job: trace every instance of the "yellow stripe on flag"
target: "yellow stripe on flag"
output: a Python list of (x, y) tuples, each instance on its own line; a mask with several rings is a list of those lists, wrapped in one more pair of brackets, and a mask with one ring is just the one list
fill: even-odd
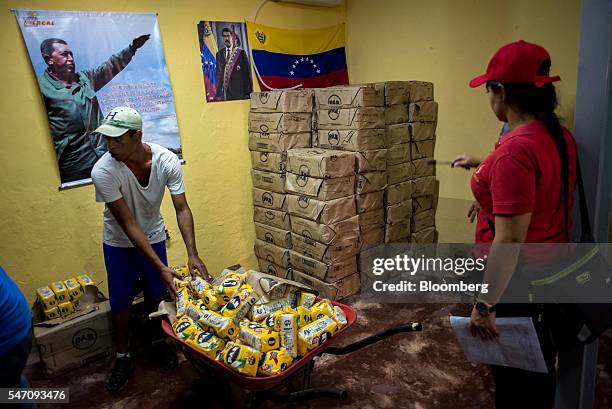
[(247, 22), (248, 41), (252, 50), (262, 50), (277, 53), (303, 55), (315, 54), (331, 50), (345, 46), (345, 27), (344, 23), (330, 27), (319, 29), (298, 30), (290, 29), (281, 29), (262, 25), (250, 22)]
[[(213, 55), (215, 57), (218, 50), (217, 44), (212, 33), (212, 29), (210, 25), (210, 22), (206, 21), (204, 23), (205, 25), (205, 32), (211, 33), (209, 35), (205, 35), (204, 38), (204, 42)], [(208, 31), (206, 31), (207, 28)]]

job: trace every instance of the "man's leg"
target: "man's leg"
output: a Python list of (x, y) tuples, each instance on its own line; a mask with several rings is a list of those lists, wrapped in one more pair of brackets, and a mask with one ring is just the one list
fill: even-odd
[(10, 350), (3, 356), (0, 356), (0, 388), (15, 388), (19, 387), (23, 370), (25, 367), (31, 348), (31, 332), (29, 332), (26, 337), (21, 340)]

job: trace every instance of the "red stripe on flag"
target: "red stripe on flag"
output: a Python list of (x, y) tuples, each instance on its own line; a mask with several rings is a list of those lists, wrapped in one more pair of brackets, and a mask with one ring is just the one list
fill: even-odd
[[(304, 88), (327, 87), (338, 85), (345, 85), (349, 84), (347, 69), (343, 69), (322, 75), (304, 78), (297, 78), (274, 76), (262, 76), (261, 79), (270, 87), (278, 89), (290, 88), (301, 84)], [(260, 87), (262, 91), (271, 90), (259, 80)]]

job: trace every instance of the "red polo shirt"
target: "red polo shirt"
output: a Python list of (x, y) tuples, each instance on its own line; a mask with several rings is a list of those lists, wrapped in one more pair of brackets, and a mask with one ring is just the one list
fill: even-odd
[[(513, 215), (532, 213), (531, 221), (527, 232), (526, 243), (543, 243), (566, 242), (561, 179), (561, 162), (552, 136), (542, 122), (534, 121), (518, 127), (508, 133), (495, 145), (495, 149), (477, 168), (471, 179), (471, 188), (474, 196), (481, 206), (476, 228), (475, 243), (489, 243), (493, 241), (493, 233), (490, 226), (494, 223), (494, 215)], [(569, 159), (569, 209), (572, 209), (574, 188), (576, 177), (576, 147), (572, 134), (563, 127)], [(569, 226), (571, 230), (571, 210), (569, 216)]]

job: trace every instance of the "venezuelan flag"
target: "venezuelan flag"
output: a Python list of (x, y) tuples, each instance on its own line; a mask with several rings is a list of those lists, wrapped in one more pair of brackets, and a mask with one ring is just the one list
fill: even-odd
[(200, 27), (199, 31), (202, 36), (202, 47), (201, 52), (202, 68), (204, 77), (206, 96), (207, 101), (212, 101), (215, 99), (216, 91), (216, 54), (218, 50), (216, 42), (212, 33), (212, 29), (209, 21), (203, 21), (199, 23)]
[(348, 84), (348, 76), (345, 46), (345, 33), (344, 24), (321, 29), (299, 30), (280, 29), (247, 22), (247, 31), (255, 72), (262, 90), (270, 90), (303, 87), (325, 87)]

